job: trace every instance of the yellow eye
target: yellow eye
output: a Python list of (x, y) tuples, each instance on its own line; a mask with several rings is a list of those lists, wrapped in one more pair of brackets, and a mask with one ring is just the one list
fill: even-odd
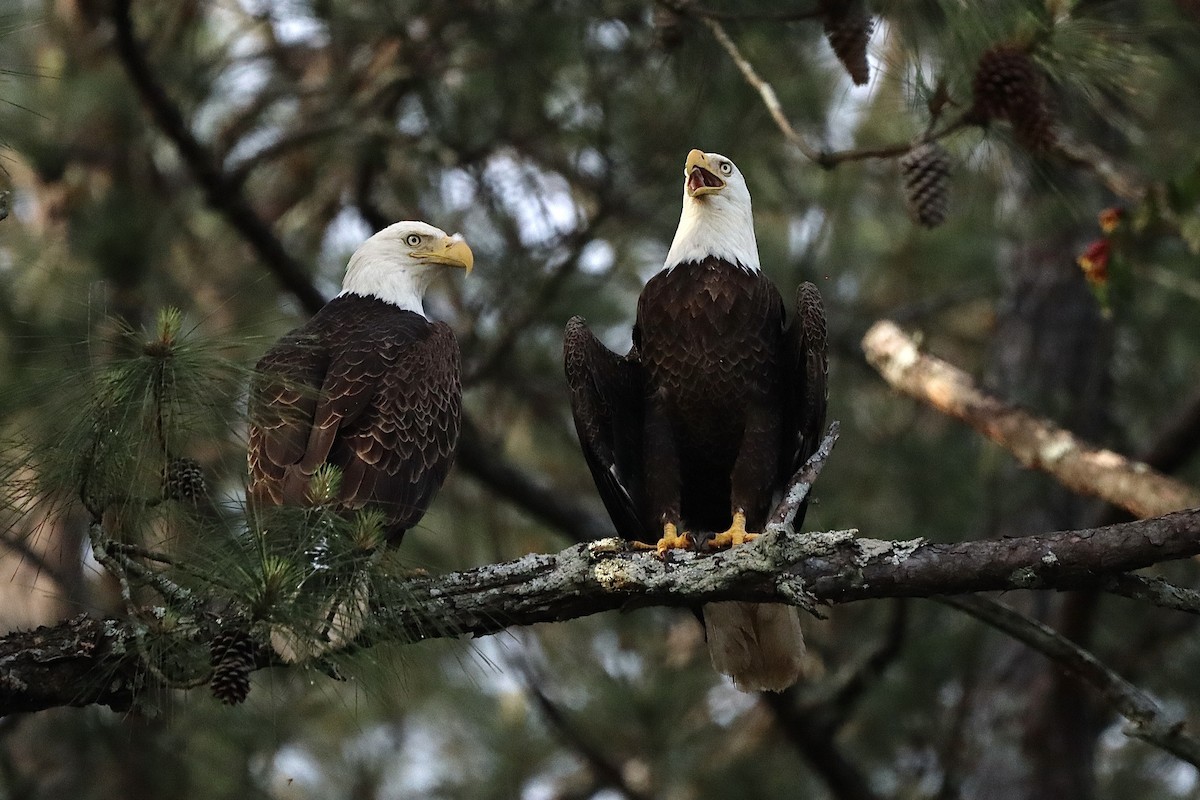
[(732, 174), (733, 170), (732, 164), (729, 162), (723, 162), (719, 165), (719, 169), (721, 173), (727, 176)]
[(415, 234), (411, 234), (406, 237), (406, 242), (410, 247), (415, 247), (421, 244), (422, 238), (420, 235)]

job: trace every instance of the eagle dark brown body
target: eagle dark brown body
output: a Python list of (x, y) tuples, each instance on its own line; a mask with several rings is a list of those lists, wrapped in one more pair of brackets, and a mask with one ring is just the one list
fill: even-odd
[[(648, 281), (639, 299), (631, 352), (621, 358), (604, 347), (577, 316), (567, 323), (563, 354), (573, 414), (585, 459), (612, 520), (623, 537), (654, 544), (660, 557), (678, 548), (739, 546), (764, 529), (773, 503), (799, 465), (815, 450), (826, 411), (825, 322), (818, 290), (806, 282), (798, 292), (795, 317), (789, 327), (780, 293), (761, 272), (749, 191), (743, 175), (727, 157), (692, 149), (684, 165), (683, 210), (662, 270)], [(702, 611), (713, 666), (745, 691), (783, 690), (803, 673), (803, 637), (796, 609), (785, 605), (724, 602), (707, 604)]]
[(347, 294), (333, 299), (304, 326), (285, 336), (259, 360), (251, 393), (249, 445), (250, 498), (253, 503), (273, 505), (306, 505), (312, 474), (326, 462), (342, 471), (338, 500), (344, 508), (377, 507), (387, 515), (387, 541), (394, 543), (421, 518), (451, 468), (460, 428), (461, 400), (458, 347), (450, 327), (376, 298)]
[(623, 537), (654, 543), (668, 521), (697, 532), (723, 531), (730, 526), (733, 508), (744, 509), (748, 531), (762, 531), (777, 493), (816, 445), (825, 415), (825, 332), (819, 294), (811, 283), (800, 287), (795, 321), (788, 327), (782, 297), (767, 277), (718, 259), (707, 259), (661, 271), (646, 284), (639, 301), (633, 351), (621, 358), (600, 345), (578, 316), (567, 325), (565, 360), (577, 430), (600, 494)]
[(685, 528), (698, 531), (723, 531), (731, 525), (731, 506), (746, 510), (748, 530), (763, 530), (785, 450), (782, 414), (790, 383), (783, 371), (789, 358), (782, 299), (773, 284), (760, 273), (750, 273), (724, 261), (708, 259), (700, 263), (685, 263), (658, 274), (647, 283), (639, 302), (635, 333), (647, 379), (647, 421), (646, 425), (647, 493), (651, 510), (663, 521), (683, 522)]

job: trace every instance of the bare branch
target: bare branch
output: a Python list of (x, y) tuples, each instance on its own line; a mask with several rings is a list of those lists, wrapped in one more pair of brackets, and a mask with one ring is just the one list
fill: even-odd
[(827, 724), (817, 715), (812, 714), (810, 710), (797, 707), (788, 697), (788, 693), (762, 692), (761, 700), (771, 712), (783, 736), (801, 755), (826, 785), (831, 795), (839, 800), (879, 800), (879, 796), (871, 788), (864, 774), (847, 756), (837, 742)]
[(742, 74), (748, 84), (757, 91), (774, 122), (786, 139), (811, 161), (821, 164), (822, 156), (820, 151), (813, 147), (793, 128), (784, 111), (772, 86), (760, 77), (752, 65), (729, 36), (720, 22), (714, 18), (705, 16), (702, 20)]
[(1095, 688), (1109, 705), (1132, 724), (1124, 732), (1153, 744), (1200, 768), (1200, 742), (1184, 732), (1185, 722), (1183, 718), (1170, 716), (1154, 698), (1113, 671), (1093, 655), (1045, 625), (991, 599), (976, 597), (938, 598), (940, 602), (963, 611), (1012, 636), (1051, 659)]
[(747, 83), (758, 93), (771, 118), (786, 140), (795, 147), (808, 159), (824, 169), (830, 169), (846, 162), (874, 159), (890, 159), (906, 154), (919, 143), (939, 140), (951, 135), (968, 126), (970, 122), (966, 115), (961, 116), (938, 130), (929, 132), (913, 141), (899, 142), (878, 147), (856, 148), (839, 151), (832, 151), (812, 146), (791, 124), (772, 86), (759, 75), (753, 65), (739, 49), (716, 16), (685, 8), (699, 16), (734, 63)]
[(304, 265), (292, 257), (272, 231), (246, 200), (238, 185), (223, 172), (213, 154), (193, 135), (180, 110), (158, 81), (136, 37), (130, 12), (131, 0), (114, 0), (112, 16), (116, 31), (115, 42), (117, 54), (129, 77), (161, 132), (171, 140), (180, 156), (204, 191), (208, 202), (251, 246), (284, 288), (295, 295), (309, 313), (314, 313), (324, 305), (325, 299), (313, 284)]
[(1112, 451), (1091, 446), (1064, 429), (979, 390), (968, 374), (941, 359), (920, 353), (915, 340), (890, 321), (880, 321), (869, 330), (861, 343), (867, 359), (891, 386), (967, 424), (1012, 453), (1025, 466), (1047, 472), (1073, 491), (1101, 498), (1140, 517), (1151, 517), (1183, 508), (1200, 507), (1200, 490), (1156, 472), (1144, 463), (1133, 461)]
[(649, 795), (631, 786), (620, 766), (589, 740), (567, 716), (541, 689), (532, 675), (525, 674), (525, 688), (535, 702), (548, 726), (557, 733), (559, 739), (584, 761), (593, 774), (598, 786), (612, 789), (631, 800), (649, 800)]

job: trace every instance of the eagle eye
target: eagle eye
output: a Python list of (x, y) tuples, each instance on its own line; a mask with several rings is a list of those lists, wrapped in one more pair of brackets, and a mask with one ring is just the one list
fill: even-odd
[(728, 176), (732, 174), (733, 170), (732, 164), (729, 162), (723, 162), (719, 165), (719, 169), (721, 173)]
[(414, 247), (418, 246), (422, 240), (422, 236), (415, 234), (411, 234), (406, 237), (406, 242), (409, 246)]

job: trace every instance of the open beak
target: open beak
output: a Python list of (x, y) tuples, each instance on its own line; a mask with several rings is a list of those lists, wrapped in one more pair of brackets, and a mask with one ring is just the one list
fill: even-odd
[(473, 267), (473, 253), (463, 238), (457, 234), (444, 237), (430, 252), (413, 252), (412, 257), (441, 265), (463, 269), (469, 274)]
[(685, 167), (686, 189), (687, 194), (693, 198), (720, 192), (725, 188), (726, 182), (715, 173), (705, 153), (696, 148), (689, 152)]

